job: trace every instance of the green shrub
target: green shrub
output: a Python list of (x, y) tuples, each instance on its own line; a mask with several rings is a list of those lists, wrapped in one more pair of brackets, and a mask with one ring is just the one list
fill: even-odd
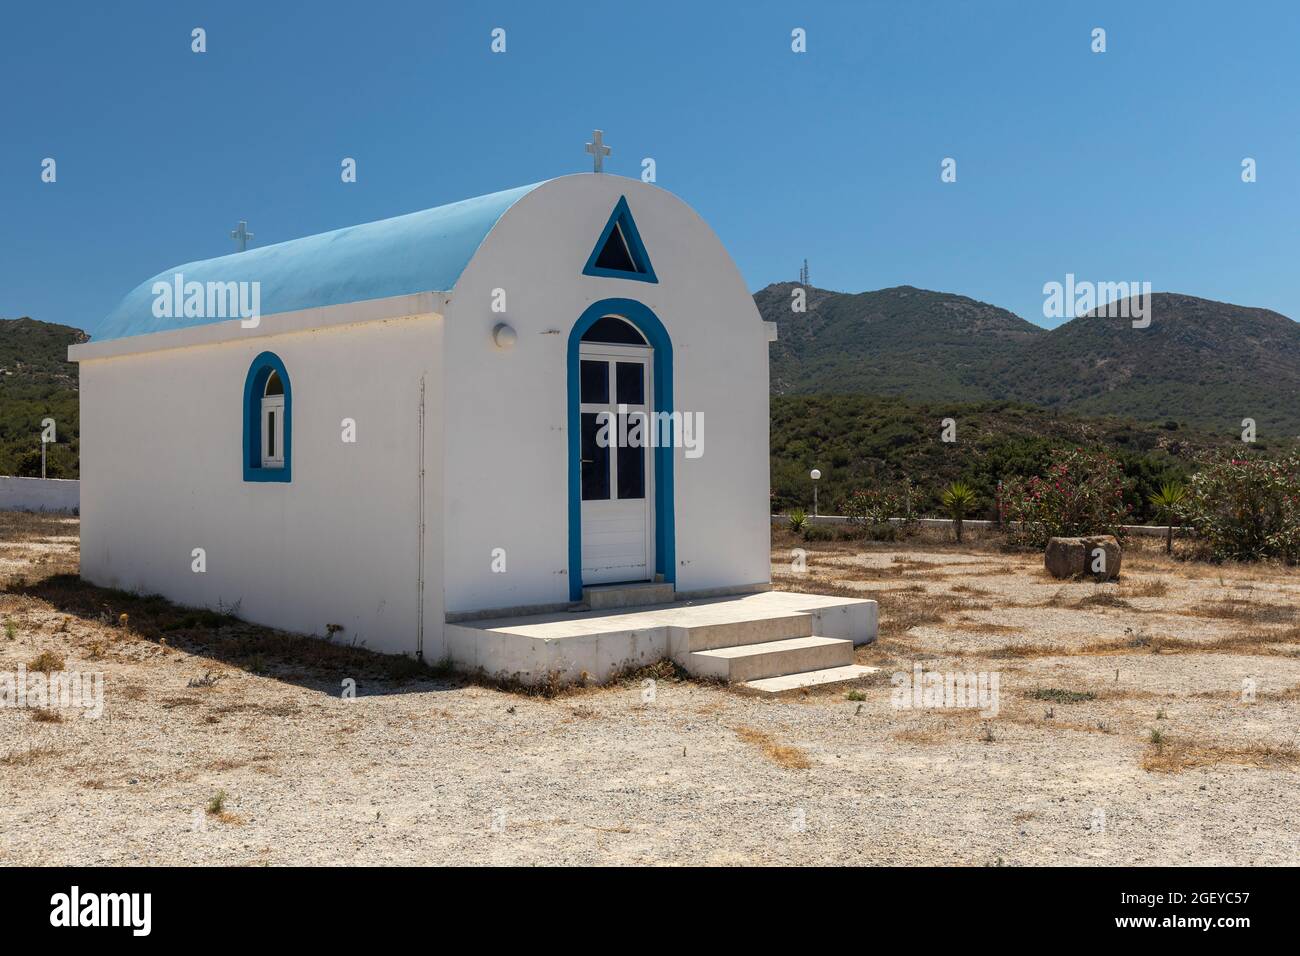
[(867, 526), (888, 523), (890, 518), (903, 516), (905, 508), (903, 498), (895, 489), (884, 485), (851, 491), (843, 505), (844, 515), (854, 524)]
[(836, 535), (834, 530), (831, 526), (807, 524), (803, 527), (802, 536), (804, 541), (832, 541), (836, 539)]
[[(856, 535), (877, 541), (894, 541), (912, 530), (916, 522), (909, 513), (909, 486), (882, 485), (851, 491), (841, 506)], [(903, 519), (894, 522), (889, 519)]]
[(1111, 534), (1123, 540), (1123, 526), (1129, 518), (1129, 507), (1124, 503), (1125, 481), (1119, 462), (1104, 452), (1077, 449), (1056, 451), (1044, 475), (1008, 481), (1004, 486), (1002, 500), (1002, 522), (1009, 523), (1008, 536), (1012, 543), (1042, 548), (1051, 537)]
[(1253, 560), (1277, 558), (1293, 563), (1300, 562), (1300, 454), (1277, 460), (1225, 458), (1206, 461), (1191, 479), (1180, 512), (1206, 544), (1213, 559)]

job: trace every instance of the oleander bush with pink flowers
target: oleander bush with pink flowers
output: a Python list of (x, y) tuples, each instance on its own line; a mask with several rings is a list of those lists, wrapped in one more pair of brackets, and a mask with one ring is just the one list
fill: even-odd
[(1181, 515), (1193, 528), (1212, 560), (1250, 560), (1273, 559), (1300, 564), (1300, 455), (1293, 454), (1276, 460), (1221, 457), (1204, 461), (1188, 483), (1188, 494), (1180, 509)]
[(999, 511), (1011, 546), (1043, 547), (1051, 537), (1111, 534), (1123, 541), (1125, 524), (1130, 523), (1130, 508), (1124, 501), (1126, 481), (1120, 461), (1102, 452), (1077, 448), (1054, 450), (1051, 464), (1042, 475), (1005, 482)]

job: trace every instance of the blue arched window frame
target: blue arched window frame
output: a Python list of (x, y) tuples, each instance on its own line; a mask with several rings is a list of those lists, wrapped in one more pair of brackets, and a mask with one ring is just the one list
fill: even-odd
[[(243, 476), (245, 481), (262, 482), (290, 482), (292, 462), (292, 427), (293, 419), (291, 382), (283, 362), (275, 353), (267, 351), (260, 354), (254, 359), (247, 373), (244, 391), (243, 414)], [(262, 467), (262, 415), (261, 402), (267, 381), (273, 372), (277, 373), (283, 388), (284, 399), (283, 424), (283, 467), (272, 468)]]

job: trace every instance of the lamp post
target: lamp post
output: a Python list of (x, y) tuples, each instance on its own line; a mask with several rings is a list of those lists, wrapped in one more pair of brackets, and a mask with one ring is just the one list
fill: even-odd
[(810, 476), (813, 482), (814, 498), (814, 517), (818, 516), (818, 505), (817, 492), (818, 490), (816, 482), (821, 478), (821, 474), (820, 470), (815, 468), (810, 472)]

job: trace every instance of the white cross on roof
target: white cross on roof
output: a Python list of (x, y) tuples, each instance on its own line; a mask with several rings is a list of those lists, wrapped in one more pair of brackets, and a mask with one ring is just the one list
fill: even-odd
[(589, 153), (593, 155), (594, 163), (594, 172), (599, 173), (603, 171), (603, 157), (610, 155), (612, 151), (610, 147), (604, 145), (602, 140), (603, 134), (603, 130), (597, 129), (593, 131), (593, 141), (586, 144), (585, 150)]

